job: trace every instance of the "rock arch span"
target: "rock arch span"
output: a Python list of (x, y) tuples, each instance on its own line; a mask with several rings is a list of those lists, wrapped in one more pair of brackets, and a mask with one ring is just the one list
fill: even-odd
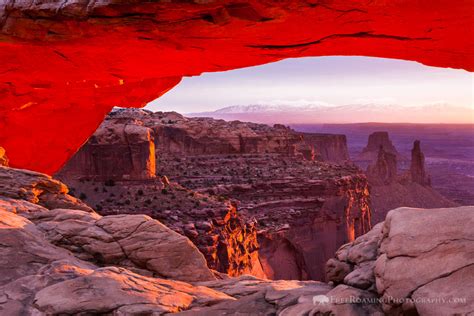
[(37, 0), (3, 0), (0, 5), (0, 145), (6, 148), (12, 166), (53, 173), (86, 141), (113, 106), (140, 107), (163, 94), (177, 84), (183, 76), (192, 76), (211, 71), (220, 71), (261, 64), (292, 57), (338, 55), (359, 55), (413, 60), (432, 66), (459, 68), (474, 71), (473, 11), (471, 0), (390, 0), (300, 0), (173, 1), (93, 0), (41, 1)]

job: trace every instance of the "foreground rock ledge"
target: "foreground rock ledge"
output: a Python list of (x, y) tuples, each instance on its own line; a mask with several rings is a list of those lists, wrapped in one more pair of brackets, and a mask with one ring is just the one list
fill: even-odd
[(377, 224), (369, 233), (358, 238), (352, 243), (342, 246), (338, 251), (335, 258), (330, 260), (327, 265), (327, 279), (337, 284), (341, 283), (376, 293), (380, 296), (384, 312), (394, 315), (416, 313), (423, 315), (466, 315), (474, 312), (474, 292), (472, 285), (474, 265), (474, 206), (464, 206), (455, 208), (427, 209), (399, 208), (389, 212), (384, 223)]
[(140, 107), (157, 98), (177, 84), (183, 76), (199, 75), (203, 72), (222, 71), (272, 62), (291, 57), (342, 55), (371, 56), (412, 60), (433, 66), (459, 68), (474, 71), (474, 55), (472, 19), (472, 1), (466, 0), (377, 1), (363, 0), (354, 1), (340, 0), (319, 1), (313, 0), (171, 1), (78, 1), (74, 0), (32, 1), (0, 1), (0, 97), (0, 145), (6, 149), (11, 166), (41, 171), (51, 174), (58, 170), (90, 136), (113, 106)]
[[(142, 215), (108, 216), (102, 217), (90, 209), (73, 209), (84, 204), (70, 197), (64, 185), (43, 174), (22, 170), (0, 167), (0, 292), (0, 315), (67, 315), (88, 314), (119, 315), (161, 315), (171, 313), (190, 315), (267, 315), (271, 314), (284, 315), (396, 315), (417, 313), (421, 315), (465, 315), (473, 312), (474, 293), (472, 289), (474, 248), (473, 242), (474, 206), (431, 210), (403, 208), (390, 211), (385, 222), (377, 225), (368, 233), (341, 247), (334, 258), (328, 262), (328, 278), (333, 284), (311, 281), (270, 281), (247, 276), (232, 278), (222, 274), (213, 274), (205, 265), (204, 258), (186, 238), (168, 229), (156, 221)], [(422, 303), (440, 298), (448, 300), (449, 304)], [(58, 198), (62, 208), (56, 208), (54, 202)]]

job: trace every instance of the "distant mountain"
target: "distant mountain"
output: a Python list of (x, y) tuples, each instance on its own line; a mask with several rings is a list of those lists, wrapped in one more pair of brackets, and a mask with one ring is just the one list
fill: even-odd
[(361, 104), (333, 105), (322, 103), (295, 105), (269, 105), (265, 104), (243, 105), (237, 105), (225, 107), (211, 112), (189, 113), (186, 116), (205, 117), (211, 117), (220, 119), (231, 120), (251, 121), (261, 123), (282, 123), (286, 124), (309, 123), (350, 123), (373, 122), (396, 123), (404, 122), (411, 123), (474, 123), (474, 108), (455, 106), (445, 103), (438, 102), (419, 106), (405, 106), (394, 104), (367, 103)]
[(262, 104), (248, 105), (237, 105), (225, 107), (210, 113), (220, 113), (224, 114), (237, 113), (255, 113), (278, 112), (306, 111), (323, 110), (331, 106), (327, 104), (319, 103), (317, 104), (291, 105), (266, 105)]

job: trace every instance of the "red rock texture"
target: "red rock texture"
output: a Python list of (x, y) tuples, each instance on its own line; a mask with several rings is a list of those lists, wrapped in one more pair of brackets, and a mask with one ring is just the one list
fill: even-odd
[(305, 142), (313, 147), (315, 152), (316, 158), (323, 161), (337, 162), (339, 163), (351, 160), (350, 159), (347, 144), (347, 140), (345, 135), (331, 134), (323, 134), (307, 133), (303, 133), (303, 137)]
[[(326, 261), (339, 246), (368, 231), (371, 226), (371, 215), (367, 180), (360, 170), (352, 166), (315, 161), (315, 153), (328, 159), (343, 160), (348, 154), (344, 135), (302, 134), (282, 125), (271, 126), (246, 122), (217, 120), (210, 118), (187, 118), (175, 112), (153, 112), (135, 109), (121, 109), (111, 112), (93, 136), (57, 175), (92, 206), (99, 210), (101, 214), (144, 213), (161, 221), (170, 228), (189, 237), (205, 256), (210, 268), (233, 275), (248, 274), (280, 279), (321, 279)], [(127, 153), (149, 139), (150, 132), (154, 139), (156, 154), (156, 175), (167, 176), (171, 180), (166, 186), (158, 179), (122, 177), (130, 166), (135, 166), (131, 173), (136, 175), (149, 160), (149, 155), (137, 156), (138, 160), (121, 159), (121, 152)], [(90, 169), (90, 165), (115, 165), (112, 175), (107, 168)], [(141, 131), (141, 137), (124, 136), (127, 131)]]
[(154, 131), (150, 128), (137, 124), (130, 124), (124, 120), (121, 124), (101, 126), (88, 141), (68, 162), (61, 171), (71, 177), (75, 176), (102, 181), (121, 180), (145, 180), (155, 178), (156, 165), (155, 162), (155, 152)]
[(325, 0), (294, 1), (290, 0), (192, 1), (143, 2), (139, 1), (17, 1), (7, 0), (0, 5), (0, 144), (8, 151), (12, 166), (53, 173), (87, 140), (113, 106), (140, 107), (160, 96), (178, 83), (183, 76), (198, 75), (205, 71), (221, 71), (271, 62), (290, 57), (337, 55), (360, 55), (414, 60), (429, 65), (474, 70), (474, 47), (472, 41), (472, 1), (424, 0), (417, 1)]

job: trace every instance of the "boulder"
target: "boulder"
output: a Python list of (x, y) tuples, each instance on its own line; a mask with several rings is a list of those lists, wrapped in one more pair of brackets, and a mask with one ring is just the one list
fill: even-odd
[(380, 316), (384, 315), (379, 305), (377, 296), (373, 293), (344, 285), (339, 285), (327, 293), (323, 295), (314, 294), (311, 300), (299, 299), (297, 304), (288, 307), (279, 314), (283, 316), (302, 315), (332, 315), (357, 316), (361, 315), (376, 316)]
[(108, 267), (94, 270), (83, 276), (57, 283), (42, 289), (35, 294), (34, 303), (37, 309), (46, 314), (69, 314), (88, 313), (92, 314), (109, 313), (113, 310), (115, 315), (125, 315), (173, 313), (199, 305), (209, 306), (222, 301), (234, 300), (233, 298), (223, 293), (204, 287), (196, 287), (186, 283), (152, 278), (141, 276), (122, 268)]
[(0, 197), (26, 201), (31, 203), (38, 204), (47, 208), (67, 208), (81, 210), (88, 212), (94, 212), (91, 208), (78, 199), (68, 194), (68, 187), (59, 181), (54, 179), (47, 175), (27, 170), (17, 169), (0, 166)]
[[(436, 293), (440, 299), (445, 299), (457, 292), (459, 284), (450, 283), (443, 283), (444, 278), (457, 272), (466, 273), (460, 271), (474, 263), (474, 232), (472, 228), (474, 224), (474, 207), (466, 207), (423, 210), (420, 209), (400, 208), (389, 212), (386, 219), (383, 230), (383, 239), (380, 249), (380, 255), (376, 263), (375, 270), (377, 291), (384, 299), (385, 310), (392, 311), (397, 309), (416, 308), (422, 304), (417, 301), (412, 304), (403, 304), (411, 299), (414, 292), (425, 286), (432, 289), (441, 283), (446, 286), (438, 287), (441, 291)], [(472, 296), (472, 289), (465, 292), (464, 296)], [(425, 307), (419, 310), (430, 310)], [(451, 308), (457, 309), (453, 304)], [(458, 304), (461, 308), (463, 303)], [(423, 293), (423, 289), (418, 294)]]
[(194, 281), (213, 280), (214, 276), (207, 266), (204, 256), (197, 249), (187, 238), (173, 231), (157, 221), (145, 215), (119, 215), (102, 217), (95, 213), (89, 213), (77, 210), (56, 209), (45, 212), (38, 212), (25, 215), (36, 223), (38, 228), (46, 234), (46, 238), (52, 243), (72, 251), (77, 257), (102, 265), (113, 264), (127, 267), (146, 274), (186, 281)]
[[(336, 257), (328, 262), (327, 276), (328, 280), (371, 292), (378, 295), (384, 312), (391, 315), (416, 313), (420, 315), (463, 315), (472, 312), (472, 301), (474, 294), (471, 283), (474, 260), (474, 233), (472, 229), (474, 222), (474, 206), (466, 206), (454, 208), (428, 209), (400, 208), (390, 211), (385, 221), (375, 226), (371, 231), (352, 242), (341, 247), (336, 254)], [(342, 282), (340, 276), (329, 268), (345, 265), (351, 266), (351, 271), (346, 274)]]

